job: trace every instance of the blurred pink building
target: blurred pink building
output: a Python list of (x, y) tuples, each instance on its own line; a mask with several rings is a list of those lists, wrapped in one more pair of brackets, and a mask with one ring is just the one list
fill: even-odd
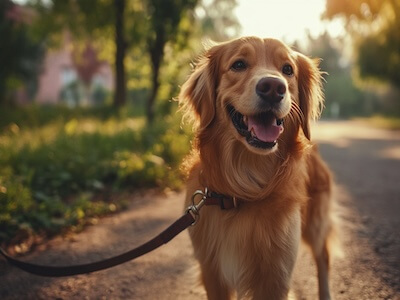
[[(90, 83), (86, 73), (86, 86), (83, 82), (76, 64), (73, 59), (73, 42), (71, 36), (68, 31), (64, 31), (62, 47), (56, 50), (48, 50), (44, 58), (41, 75), (40, 73), (38, 80), (38, 89), (34, 99), (36, 103), (45, 103), (56, 104), (62, 102), (70, 106), (83, 105), (88, 105), (100, 103), (106, 94), (113, 90), (114, 82), (114, 78), (112, 68), (108, 62), (98, 60), (96, 51), (88, 43), (87, 46), (91, 55), (88, 60), (83, 56), (79, 59), (84, 62), (81, 66), (81, 75), (85, 65), (85, 60), (89, 61), (88, 67), (92, 67), (95, 72), (90, 71), (89, 75)], [(25, 23), (30, 24), (36, 15), (34, 10), (26, 6), (15, 4), (11, 2), (6, 17), (20, 23)], [(21, 104), (30, 102), (31, 100), (24, 86), (15, 92), (16, 101)]]
[[(90, 105), (96, 102), (92, 96), (88, 97), (87, 93), (82, 91), (83, 84), (79, 77), (79, 73), (73, 60), (72, 44), (68, 32), (64, 36), (63, 46), (57, 50), (48, 50), (45, 56), (42, 73), (39, 75), (38, 90), (35, 98), (37, 103), (48, 103), (55, 104), (64, 101), (68, 106), (83, 105)], [(114, 78), (111, 66), (106, 62), (102, 61), (99, 65), (95, 73), (92, 77), (90, 85), (90, 95), (93, 95), (97, 89), (108, 92), (113, 90)]]

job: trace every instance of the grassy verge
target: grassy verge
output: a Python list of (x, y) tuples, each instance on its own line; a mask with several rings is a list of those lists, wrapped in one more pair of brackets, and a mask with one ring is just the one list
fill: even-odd
[(390, 117), (378, 115), (366, 118), (357, 118), (354, 120), (358, 121), (377, 127), (392, 130), (400, 130), (400, 117)]
[(158, 119), (153, 126), (147, 126), (143, 117), (135, 116), (126, 109), (119, 111), (113, 111), (109, 108), (89, 109), (43, 108), (31, 107), (0, 112), (0, 244), (17, 244), (31, 235), (50, 235), (72, 227), (78, 228), (97, 217), (124, 208), (124, 198), (112, 196), (131, 189), (149, 187), (163, 187), (178, 188), (181, 183), (179, 165), (183, 157), (189, 150), (189, 135), (180, 126), (180, 117), (176, 115)]

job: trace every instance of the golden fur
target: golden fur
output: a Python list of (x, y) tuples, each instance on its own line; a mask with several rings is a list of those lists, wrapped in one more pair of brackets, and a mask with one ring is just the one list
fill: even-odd
[[(310, 120), (319, 116), (323, 98), (321, 87), (321, 73), (318, 67), (318, 62), (292, 50), (277, 40), (248, 37), (217, 45), (208, 50), (198, 63), (193, 73), (182, 87), (179, 99), (186, 116), (195, 120), (196, 135), (192, 153), (186, 162), (188, 174), (186, 207), (195, 190), (207, 188), (212, 191), (244, 199), (236, 209), (226, 210), (213, 206), (203, 208), (199, 222), (189, 230), (195, 255), (201, 266), (201, 277), (209, 299), (229, 299), (235, 294), (240, 299), (286, 299), (301, 237), (311, 248), (318, 267), (320, 299), (329, 299), (328, 274), (329, 257), (327, 244), (332, 228), (330, 213), (331, 177), (329, 170), (320, 157), (316, 148), (310, 141)], [(256, 84), (263, 77), (278, 78), (285, 83), (286, 89), (285, 97), (274, 109), (275, 116), (284, 119), (284, 130), (273, 147), (261, 148), (250, 146), (235, 128), (227, 110), (228, 104), (244, 115), (258, 114), (260, 100), (255, 91)], [(283, 74), (282, 67), (290, 63), (294, 75)], [(245, 62), (245, 68), (239, 65), (232, 67), (236, 61)]]

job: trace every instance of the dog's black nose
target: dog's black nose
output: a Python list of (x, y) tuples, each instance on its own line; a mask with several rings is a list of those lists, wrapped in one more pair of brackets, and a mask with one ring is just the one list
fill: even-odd
[(261, 79), (260, 79), (256, 86), (256, 92), (259, 97), (264, 100), (270, 103), (271, 104), (280, 102), (284, 97), (286, 92), (286, 87), (285, 83), (282, 79), (275, 77), (265, 77)]

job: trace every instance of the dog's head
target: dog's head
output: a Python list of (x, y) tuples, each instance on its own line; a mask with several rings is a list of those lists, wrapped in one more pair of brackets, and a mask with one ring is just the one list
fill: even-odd
[(321, 73), (318, 68), (318, 61), (312, 60), (301, 54), (292, 50), (282, 43), (273, 39), (261, 39), (253, 37), (247, 37), (217, 45), (209, 49), (200, 60), (192, 74), (183, 86), (179, 97), (182, 104), (197, 119), (199, 135), (214, 129), (239, 141), (252, 152), (260, 154), (267, 154), (276, 150), (280, 142), (292, 133), (298, 134), (300, 126), (306, 138), (310, 139), (310, 120), (316, 118), (319, 114), (323, 98), (321, 87)]

